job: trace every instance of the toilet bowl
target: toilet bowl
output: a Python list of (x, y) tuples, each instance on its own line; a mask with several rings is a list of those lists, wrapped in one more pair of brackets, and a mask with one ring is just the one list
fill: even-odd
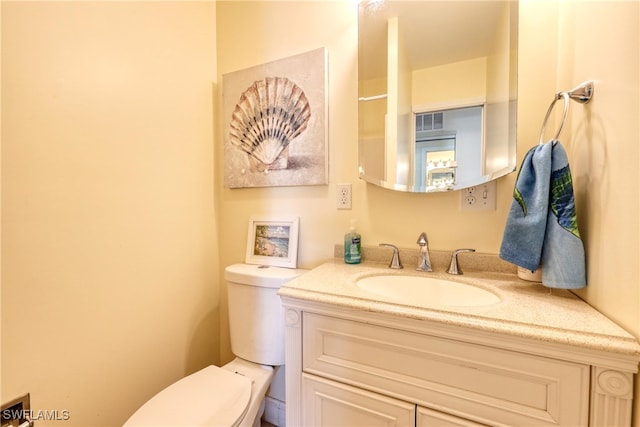
[(273, 376), (273, 367), (260, 365), (237, 358), (221, 368), (211, 365), (174, 383), (157, 394), (136, 411), (124, 425), (129, 426), (238, 426), (246, 427), (258, 425), (264, 409), (263, 399)]
[(259, 426), (264, 409), (264, 398), (274, 376), (274, 366), (284, 365), (284, 313), (277, 291), (282, 284), (301, 274), (305, 270), (300, 270), (244, 264), (235, 264), (224, 269), (228, 288), (229, 318), (232, 352), (238, 357), (222, 367), (208, 366), (172, 384), (154, 396), (137, 410), (125, 423), (124, 427), (143, 426)]

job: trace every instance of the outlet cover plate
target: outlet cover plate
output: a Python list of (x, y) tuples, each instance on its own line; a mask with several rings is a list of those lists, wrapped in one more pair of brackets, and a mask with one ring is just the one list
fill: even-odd
[(460, 209), (464, 211), (475, 210), (473, 211), (486, 210), (496, 210), (496, 181), (490, 181), (485, 183), (462, 189), (460, 192)]
[(352, 188), (350, 182), (345, 184), (336, 184), (336, 209), (352, 209)]

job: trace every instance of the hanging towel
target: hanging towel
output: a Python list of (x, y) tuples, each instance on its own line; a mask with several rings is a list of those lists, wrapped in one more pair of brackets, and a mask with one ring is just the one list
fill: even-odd
[(542, 252), (542, 281), (545, 286), (553, 288), (576, 289), (586, 287), (586, 273), (584, 247), (579, 233), (571, 173), (566, 152), (561, 144), (557, 141), (553, 144), (550, 183), (549, 208), (545, 237)]
[(514, 190), (514, 196), (507, 220), (500, 251), (500, 258), (532, 271), (542, 265), (542, 285), (553, 288), (576, 289), (586, 286), (585, 261), (583, 244), (578, 230), (571, 175), (566, 152), (557, 140), (532, 148), (526, 155), (519, 172)]
[(548, 213), (549, 199), (549, 188), (551, 168), (551, 144), (545, 144), (534, 147), (526, 154), (517, 177), (513, 195), (513, 199), (508, 216), (500, 251), (500, 258), (532, 271), (536, 270), (540, 263)]

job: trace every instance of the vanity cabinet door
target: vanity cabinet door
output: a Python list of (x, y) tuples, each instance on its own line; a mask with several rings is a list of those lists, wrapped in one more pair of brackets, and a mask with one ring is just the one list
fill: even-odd
[(307, 374), (302, 375), (302, 423), (305, 427), (320, 426), (327, 426), (374, 427), (378, 426), (393, 427), (413, 427), (415, 423), (415, 404), (413, 404), (322, 378)]
[(479, 424), (475, 422), (460, 418), (440, 412), (418, 406), (416, 418), (416, 427), (488, 427), (484, 424)]

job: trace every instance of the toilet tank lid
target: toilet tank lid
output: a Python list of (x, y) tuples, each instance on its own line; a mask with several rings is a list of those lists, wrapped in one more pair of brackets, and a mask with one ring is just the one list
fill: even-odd
[(235, 426), (242, 419), (249, 405), (251, 394), (251, 380), (244, 376), (211, 365), (174, 383), (158, 393), (135, 412), (123, 426), (136, 426), (179, 425), (184, 426)]
[(225, 268), (225, 279), (230, 282), (249, 285), (272, 288), (279, 288), (282, 284), (287, 282), (307, 271), (302, 269), (293, 269), (280, 267), (246, 264), (233, 264)]

